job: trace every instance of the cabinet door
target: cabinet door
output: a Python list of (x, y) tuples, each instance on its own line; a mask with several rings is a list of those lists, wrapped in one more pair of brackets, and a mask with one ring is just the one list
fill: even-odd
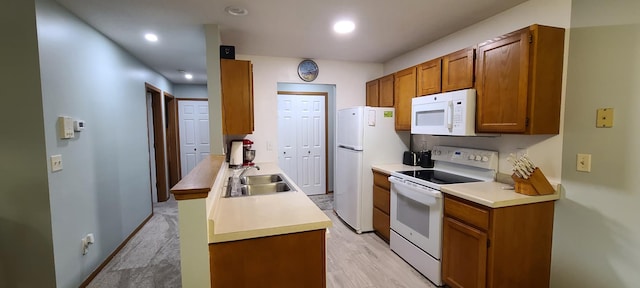
[(449, 217), (445, 217), (443, 222), (442, 271), (443, 281), (449, 286), (453, 288), (481, 288), (486, 286), (487, 258), (487, 234), (463, 223)]
[(379, 107), (379, 80), (378, 79), (374, 80), (373, 80), (366, 83), (366, 106), (375, 107)]
[(394, 107), (394, 75), (392, 74), (386, 76), (379, 79), (379, 107)]
[(474, 48), (468, 48), (450, 54), (443, 57), (442, 80), (442, 91), (444, 92), (470, 88), (473, 88), (474, 66)]
[(417, 67), (415, 66), (396, 72), (395, 75), (394, 91), (395, 97), (394, 105), (395, 109), (395, 130), (408, 131), (411, 129), (411, 118), (412, 98), (416, 97), (416, 75)]
[(232, 134), (252, 134), (254, 125), (253, 120), (253, 99), (252, 76), (252, 69), (250, 61), (235, 60), (227, 59), (221, 59), (221, 83), (223, 126), (223, 132), (225, 135)]
[(377, 234), (381, 236), (381, 238), (387, 242), (389, 242), (390, 234), (390, 216), (379, 209), (374, 207), (373, 210), (373, 226), (374, 230)]
[(441, 92), (441, 83), (442, 69), (441, 71), (442, 63), (442, 58), (437, 58), (424, 63), (420, 64), (417, 69), (417, 96), (422, 96)]
[(374, 184), (373, 189), (373, 205), (374, 207), (379, 209), (383, 212), (387, 214), (390, 214), (390, 191)]
[(488, 41), (478, 46), (477, 73), (477, 111), (476, 132), (505, 132), (510, 133), (525, 132), (527, 117), (528, 85), (529, 57), (529, 29), (526, 28), (497, 39)]

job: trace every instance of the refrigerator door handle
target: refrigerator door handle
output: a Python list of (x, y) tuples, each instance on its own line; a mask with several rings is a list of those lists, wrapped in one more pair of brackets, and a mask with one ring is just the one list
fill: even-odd
[(354, 147), (340, 145), (337, 147), (349, 150), (358, 151), (360, 150), (358, 150)]

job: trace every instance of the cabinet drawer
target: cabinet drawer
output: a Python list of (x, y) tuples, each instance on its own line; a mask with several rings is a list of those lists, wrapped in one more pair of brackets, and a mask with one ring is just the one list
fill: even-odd
[(470, 203), (463, 202), (452, 198), (446, 197), (444, 203), (444, 213), (449, 216), (456, 218), (481, 229), (488, 230), (489, 226), (489, 210), (476, 206)]
[(390, 219), (389, 215), (384, 213), (384, 212), (379, 209), (375, 208), (373, 208), (373, 227), (376, 232), (387, 242), (389, 241), (390, 233)]
[(386, 214), (390, 214), (390, 194), (389, 190), (386, 190), (378, 186), (374, 185), (373, 188), (373, 206), (381, 210)]
[(390, 190), (390, 183), (388, 180), (389, 175), (380, 172), (374, 171), (373, 172), (373, 179), (374, 185), (376, 185), (384, 189), (389, 190)]

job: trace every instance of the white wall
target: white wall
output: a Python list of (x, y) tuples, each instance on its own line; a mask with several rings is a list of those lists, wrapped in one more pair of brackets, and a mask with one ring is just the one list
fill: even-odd
[(3, 160), (0, 164), (0, 259), (0, 287), (55, 287), (54, 253), (53, 249), (46, 155), (44, 140), (44, 130), (42, 99), (39, 71), (35, 5), (34, 1), (14, 0), (2, 0), (0, 4), (0, 35), (4, 35), (0, 52), (0, 84), (2, 88), (0, 110), (0, 156)]
[[(256, 151), (256, 157), (255, 162), (277, 162), (278, 135), (277, 130), (277, 89), (278, 83), (307, 83), (298, 78), (297, 67), (302, 58), (291, 58), (243, 55), (236, 55), (238, 60), (251, 60), (253, 65), (254, 97), (254, 112), (255, 130), (253, 134), (246, 136), (255, 143), (253, 147)], [(351, 62), (314, 59), (319, 67), (319, 74), (312, 84), (327, 84), (336, 86), (336, 109), (338, 109), (365, 104), (365, 83), (382, 75), (382, 65), (373, 63)], [(273, 148), (271, 151), (267, 151), (267, 142), (270, 142)]]
[[(59, 154), (63, 156), (64, 170), (49, 174), (49, 184), (57, 287), (77, 287), (128, 236), (151, 214), (151, 194), (145, 94), (145, 81), (165, 91), (171, 92), (171, 84), (163, 77), (142, 64), (118, 46), (51, 0), (36, 0), (37, 22), (42, 84), (46, 148), (47, 155)], [(86, 129), (69, 140), (60, 140), (56, 131), (57, 117), (63, 115), (86, 120)], [(95, 242), (86, 256), (81, 255), (81, 237), (88, 233), (95, 233)]]
[(173, 95), (177, 98), (205, 99), (209, 98), (208, 97), (208, 89), (206, 84), (174, 84), (173, 89)]
[[(472, 46), (486, 40), (535, 24), (568, 28), (570, 24), (571, 0), (531, 0), (478, 23), (389, 61), (384, 64), (384, 75), (388, 74), (464, 48)], [(435, 145), (450, 145), (495, 150), (500, 152), (499, 170), (503, 173), (510, 174), (511, 167), (506, 160), (507, 155), (520, 151), (527, 151), (531, 158), (552, 182), (559, 182), (561, 174), (562, 136), (562, 115), (561, 113), (560, 135), (529, 136), (517, 135), (503, 135), (499, 137), (491, 138), (482, 137), (478, 138), (460, 137), (433, 137), (429, 136), (419, 137), (419, 142), (426, 140), (429, 148)], [(566, 65), (569, 31), (565, 32), (565, 74), (566, 72)], [(564, 100), (564, 86), (562, 96)], [(421, 148), (421, 144), (416, 147)]]
[[(572, 7), (572, 24), (567, 79), (564, 145), (562, 156), (562, 181), (564, 188), (564, 197), (556, 203), (552, 260), (552, 287), (638, 287), (640, 283), (640, 205), (640, 165), (638, 161), (640, 157), (640, 123), (640, 17), (640, 2), (633, 0), (614, 1), (574, 0)], [(596, 108), (614, 107), (614, 128), (595, 128)], [(577, 153), (592, 154), (592, 173), (575, 171)]]

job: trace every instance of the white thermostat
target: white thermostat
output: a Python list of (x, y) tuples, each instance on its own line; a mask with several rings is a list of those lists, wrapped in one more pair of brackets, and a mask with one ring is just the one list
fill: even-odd
[(58, 122), (60, 138), (63, 139), (69, 139), (74, 137), (74, 122), (72, 118), (70, 117), (65, 116), (61, 116), (59, 117), (58, 118)]
[(82, 120), (75, 120), (74, 123), (74, 131), (79, 132), (83, 130), (84, 130), (85, 126), (85, 122)]

